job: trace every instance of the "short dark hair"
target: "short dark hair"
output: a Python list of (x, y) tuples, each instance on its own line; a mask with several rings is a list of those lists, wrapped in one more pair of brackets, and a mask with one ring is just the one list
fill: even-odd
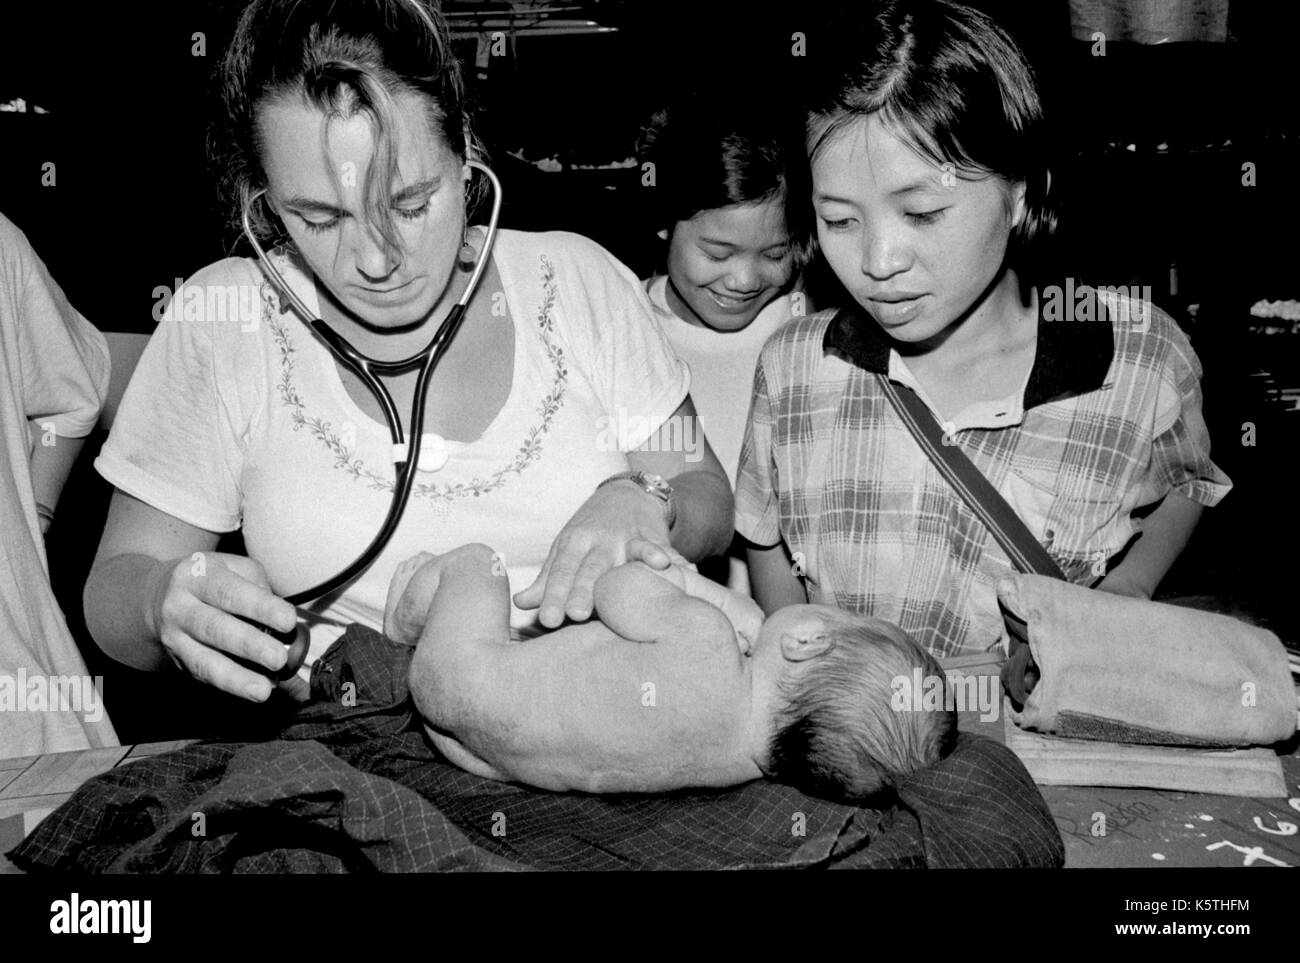
[[(814, 796), (848, 802), (858, 802), (884, 790), (895, 788), (903, 777), (932, 764), (950, 752), (956, 740), (956, 714), (947, 697), (947, 682), (937, 661), (898, 627), (874, 617), (845, 613), (827, 619), (830, 647), (792, 684), (778, 684), (786, 705), (777, 713), (765, 773), (769, 778), (792, 785)], [(944, 698), (941, 709), (895, 709), (893, 681), (901, 676), (910, 680), (918, 666), (924, 675), (943, 680)]]
[(656, 112), (641, 132), (637, 147), (639, 162), (654, 164), (655, 190), (650, 193), (650, 210), (656, 229), (669, 228), (702, 212), (734, 205), (779, 200), (783, 211), (786, 231), (800, 264), (805, 258), (812, 231), (811, 192), (800, 112), (791, 102), (780, 100), (767, 102), (762, 106), (730, 105), (721, 108), (714, 98), (693, 95)]
[(1053, 234), (1058, 219), (1050, 195), (1049, 142), (1033, 68), (1012, 38), (985, 13), (947, 0), (888, 0), (859, 31), (840, 23), (826, 34), (827, 53), (818, 57), (808, 93), (807, 148), (812, 160), (835, 134), (873, 114), (935, 165), (950, 163), (959, 171), (991, 173), (1010, 183), (1024, 182), (1026, 215), (1011, 235), (1012, 256), (1026, 253), (1035, 239)]

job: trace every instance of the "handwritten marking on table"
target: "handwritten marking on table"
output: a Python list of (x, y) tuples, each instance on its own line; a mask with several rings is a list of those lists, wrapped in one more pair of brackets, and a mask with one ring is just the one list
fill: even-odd
[[(1121, 833), (1134, 839), (1143, 838), (1127, 831), (1127, 827), (1140, 821), (1149, 822), (1154, 814), (1160, 811), (1159, 807), (1144, 801), (1136, 801), (1128, 803), (1117, 803), (1101, 800), (1102, 804), (1109, 808), (1109, 812), (1094, 812), (1081, 826), (1079, 821), (1059, 816), (1055, 817), (1059, 828), (1062, 832), (1093, 845), (1094, 840)], [(1103, 828), (1101, 834), (1094, 831), (1099, 826)]]
[(1276, 820), (1277, 825), (1277, 829), (1271, 829), (1265, 826), (1259, 816), (1253, 817), (1256, 827), (1262, 831), (1272, 835), (1285, 836), (1292, 836), (1297, 834), (1298, 828), (1296, 824), (1279, 820)]
[(1243, 847), (1228, 841), (1225, 840), (1205, 846), (1207, 850), (1214, 851), (1224, 847), (1229, 847), (1244, 855), (1243, 866), (1252, 866), (1256, 860), (1262, 859), (1276, 866), (1285, 867), (1289, 864), (1273, 858), (1264, 854), (1262, 847)]

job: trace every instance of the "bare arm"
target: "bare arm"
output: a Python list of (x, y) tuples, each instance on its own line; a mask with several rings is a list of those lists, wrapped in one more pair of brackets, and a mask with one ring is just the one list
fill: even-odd
[(795, 576), (784, 542), (768, 548), (752, 546), (746, 550), (751, 583), (755, 599), (765, 613), (769, 616), (779, 609), (791, 604), (806, 604), (808, 600), (806, 591), (801, 581)]
[(660, 475), (672, 484), (677, 517), (669, 534), (672, 547), (689, 560), (694, 561), (726, 552), (730, 543), (734, 520), (734, 505), (732, 491), (725, 472), (700, 428), (693, 401), (688, 396), (653, 437), (627, 456), (631, 468)]
[(54, 435), (46, 445), (46, 434), (37, 422), (28, 422), (35, 442), (30, 461), (30, 470), (42, 535), (48, 531), (52, 516), (71, 470), (85, 442), (85, 438), (73, 438)]
[(196, 677), (223, 690), (259, 701), (269, 696), (272, 686), (268, 677), (234, 663), (227, 655), (248, 659), (275, 670), (286, 663), (286, 647), (235, 617), (245, 616), (283, 632), (294, 627), (294, 607), (273, 595), (261, 566), (249, 558), (214, 552), (219, 535), (190, 525), (116, 490), (95, 560), (82, 595), (88, 631), (106, 653), (128, 666), (153, 671), (179, 664)]
[(683, 606), (691, 603), (706, 604), (690, 598), (683, 590), (679, 580), (687, 571), (675, 566), (658, 573), (638, 561), (612, 568), (600, 576), (595, 585), (596, 615), (610, 630), (631, 641), (652, 643), (673, 636)]
[(1164, 500), (1143, 522), (1142, 532), (1120, 564), (1106, 575), (1097, 588), (1103, 591), (1149, 599), (1188, 542), (1201, 516), (1203, 506), (1176, 491), (1171, 491)]
[(728, 620), (736, 631), (742, 652), (748, 654), (766, 617), (763, 610), (752, 598), (730, 589), (688, 568), (675, 564), (666, 569), (655, 571), (657, 576), (671, 581), (691, 597), (702, 600), (718, 608)]
[(545, 627), (556, 628), (566, 616), (575, 621), (586, 620), (592, 612), (594, 583), (603, 573), (628, 561), (639, 560), (661, 570), (671, 563), (673, 549), (691, 561), (726, 551), (730, 543), (735, 507), (725, 473), (696, 426), (694, 406), (688, 397), (652, 438), (626, 457), (632, 468), (663, 476), (673, 487), (677, 517), (670, 533), (662, 503), (628, 480), (597, 487), (556, 537), (545, 565), (534, 582), (515, 596), (516, 604), (525, 609), (540, 607), (539, 620)]

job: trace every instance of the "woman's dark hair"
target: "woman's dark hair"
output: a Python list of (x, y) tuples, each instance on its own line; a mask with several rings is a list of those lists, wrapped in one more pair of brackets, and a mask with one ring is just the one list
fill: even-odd
[(888, 0), (868, 22), (854, 30), (841, 21), (827, 32), (808, 92), (807, 149), (813, 162), (829, 140), (848, 127), (874, 114), (927, 159), (939, 166), (950, 164), (960, 173), (998, 176), (1009, 183), (1024, 182), (1026, 214), (1011, 236), (1011, 251), (1025, 254), (1035, 239), (1053, 234), (1057, 216), (1049, 198), (1048, 142), (1038, 88), (1029, 62), (1008, 34), (981, 11), (944, 0)]
[[(406, 93), (425, 96), (430, 124), (459, 159), (465, 160), (469, 132), (465, 93), (459, 62), (453, 53), (446, 25), (436, 6), (426, 0), (256, 0), (244, 10), (220, 67), (221, 109), (209, 133), (209, 154), (215, 166), (222, 203), (237, 226), (245, 199), (266, 184), (256, 111), (278, 101), (298, 101), (322, 111), (329, 121), (364, 114), (371, 125), (376, 150), (365, 178), (365, 207), (370, 220), (388, 246), (400, 246), (391, 208), (391, 187), (397, 172), (395, 97)], [(255, 233), (268, 238), (276, 234), (268, 208), (260, 202), (249, 213)], [(472, 179), (471, 203), (482, 190), (481, 178)]]
[(811, 192), (799, 113), (792, 106), (767, 104), (761, 109), (729, 106), (724, 109), (714, 99), (694, 95), (658, 112), (642, 131), (638, 146), (639, 172), (645, 185), (645, 163), (653, 164), (653, 188), (646, 193), (655, 229), (667, 229), (704, 211), (735, 205), (779, 200), (783, 209), (786, 230), (798, 261), (802, 261), (811, 237)]

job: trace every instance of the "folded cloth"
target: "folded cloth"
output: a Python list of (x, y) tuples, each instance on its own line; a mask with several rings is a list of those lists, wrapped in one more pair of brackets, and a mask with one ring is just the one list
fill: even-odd
[(445, 762), (426, 741), (405, 685), (412, 651), (366, 629), (353, 625), (312, 669), (312, 699), (273, 742), (199, 744), (123, 766), (89, 780), (9, 855), (24, 870), (147, 872), (343, 872), (353, 870), (628, 869), (1060, 867), (1065, 850), (1052, 816), (1022, 764), (1001, 744), (963, 733), (952, 755), (912, 777), (877, 808), (847, 806), (806, 796), (793, 788), (761, 780), (735, 788), (656, 795), (596, 796), (538, 791), (476, 777)]
[(1020, 574), (1004, 578), (998, 585), (999, 601), (1027, 624), (1030, 648), (1041, 677), (1019, 712), (1011, 711), (1011, 721), (1024, 728), (1063, 737), (1156, 745), (1224, 747), (1267, 745), (1287, 740), (1296, 729), (1296, 699), (1284, 647), (1274, 633), (1227, 616), (1095, 591), (1045, 576)]

